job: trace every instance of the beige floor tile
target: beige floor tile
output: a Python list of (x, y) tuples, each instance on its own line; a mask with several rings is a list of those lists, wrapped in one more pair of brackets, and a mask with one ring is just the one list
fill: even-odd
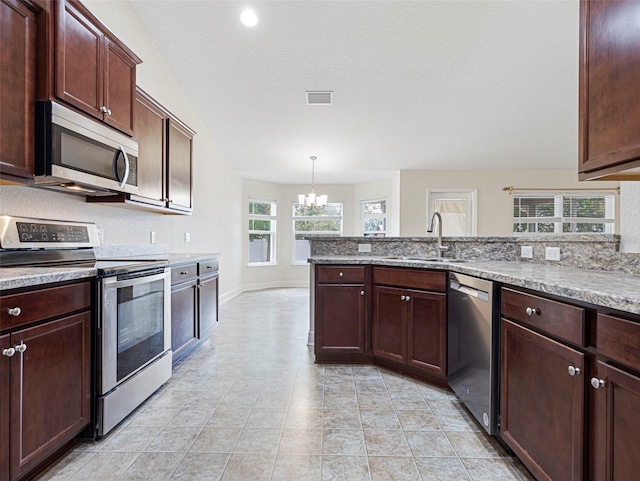
[(139, 453), (122, 453), (98, 452), (84, 463), (69, 479), (73, 481), (106, 481), (117, 480), (129, 467), (139, 455)]
[(369, 456), (369, 462), (372, 481), (421, 481), (420, 475), (417, 470), (413, 457), (381, 457)]
[(421, 410), (397, 410), (396, 412), (403, 430), (408, 430), (439, 431), (442, 429), (431, 411), (427, 409), (423, 409)]
[(110, 433), (104, 440), (102, 451), (107, 452), (142, 452), (160, 432), (163, 428), (156, 426), (141, 426), (129, 425), (114, 433)]
[(171, 426), (162, 429), (146, 448), (145, 451), (150, 452), (157, 452), (161, 451), (168, 452), (187, 452), (198, 435), (201, 429), (202, 428), (184, 427), (177, 427)]
[(157, 426), (162, 427), (166, 426), (173, 417), (177, 414), (180, 409), (179, 407), (166, 407), (150, 405), (145, 407), (132, 418), (130, 422), (131, 425), (140, 426)]
[(480, 432), (447, 432), (445, 433), (460, 458), (498, 458), (507, 456), (505, 452), (498, 446), (497, 442), (489, 439), (489, 437)]
[(394, 406), (389, 395), (386, 391), (379, 391), (381, 392), (361, 393), (357, 393), (358, 405), (359, 409), (376, 409), (395, 410)]
[(134, 461), (121, 478), (127, 481), (161, 481), (170, 479), (172, 474), (184, 457), (184, 453), (175, 453), (163, 452), (161, 453), (143, 453)]
[(251, 406), (243, 406), (222, 405), (218, 406), (209, 420), (206, 426), (221, 427), (244, 427), (251, 411)]
[(265, 454), (276, 454), (281, 434), (281, 429), (256, 429), (244, 428), (241, 432), (238, 440), (234, 449), (234, 453)]
[(319, 408), (296, 408), (290, 407), (287, 412), (284, 425), (285, 429), (318, 429), (322, 428), (323, 418), (323, 410)]
[(451, 410), (447, 409), (441, 409), (434, 412), (436, 419), (444, 431), (480, 431), (481, 427), (472, 419), (470, 414), (465, 411), (456, 409)]
[(278, 450), (278, 454), (294, 455), (317, 455), (322, 454), (322, 443), (323, 431), (319, 429), (285, 429), (282, 432)]
[(97, 453), (93, 451), (70, 451), (45, 472), (36, 478), (39, 481), (63, 481), (67, 480), (87, 462), (92, 457)]
[(334, 455), (365, 455), (366, 452), (364, 442), (363, 431), (354, 429), (328, 429), (323, 431), (322, 449), (323, 454)]
[(361, 429), (362, 427), (360, 419), (360, 413), (358, 409), (325, 409), (323, 412), (323, 428), (328, 429)]
[(371, 409), (372, 410), (359, 409), (363, 429), (373, 429), (386, 430), (401, 429), (401, 425), (395, 410), (391, 410)]
[(273, 468), (275, 457), (274, 455), (240, 454), (232, 454), (221, 477), (221, 481), (269, 481)]
[(250, 413), (245, 425), (245, 428), (282, 428), (284, 424), (286, 413), (286, 404), (285, 407), (277, 409), (261, 408), (254, 407)]
[(366, 449), (369, 456), (411, 456), (411, 451), (405, 437), (404, 433), (400, 430), (364, 430), (364, 436)]
[(408, 443), (414, 456), (417, 457), (450, 457), (457, 455), (450, 443), (446, 436), (443, 432), (433, 431), (404, 431)]
[(459, 458), (447, 458), (443, 457), (429, 458), (414, 458), (423, 481), (471, 481), (466, 469)]
[(321, 466), (321, 456), (317, 455), (277, 455), (271, 479), (279, 481), (309, 481), (320, 480)]
[(181, 408), (171, 420), (169, 421), (168, 426), (186, 427), (202, 427), (206, 425), (210, 417), (212, 416), (215, 409), (211, 407), (205, 407), (197, 406), (195, 407), (188, 405)]
[(187, 453), (175, 470), (170, 479), (172, 481), (218, 481), (220, 478), (228, 462), (230, 454), (204, 453)]
[(462, 462), (469, 473), (473, 481), (521, 481), (521, 477), (510, 461), (505, 459), (484, 459), (470, 458), (468, 459), (462, 458)]
[(232, 428), (204, 427), (193, 443), (189, 451), (190, 452), (230, 453), (232, 453), (241, 431), (241, 428)]
[(322, 466), (321, 477), (322, 481), (371, 481), (369, 469), (369, 465), (367, 457), (361, 456), (340, 456), (322, 455)]

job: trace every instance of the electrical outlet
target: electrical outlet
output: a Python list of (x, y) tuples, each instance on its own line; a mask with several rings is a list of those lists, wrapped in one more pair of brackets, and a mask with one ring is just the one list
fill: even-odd
[(97, 233), (99, 242), (100, 245), (104, 245), (104, 229), (97, 229)]
[(185, 243), (189, 243), (191, 239), (190, 234), (189, 232), (185, 232), (185, 234), (184, 239)]
[(521, 246), (521, 252), (520, 257), (522, 258), (526, 258), (530, 259), (533, 258), (533, 251), (532, 246)]
[(545, 258), (546, 260), (559, 261), (561, 260), (560, 248), (558, 247), (546, 247), (545, 250)]
[(150, 242), (151, 244), (155, 244), (157, 240), (157, 236), (155, 231), (151, 231), (150, 234)]
[(358, 252), (361, 253), (370, 253), (372, 249), (371, 244), (358, 244)]

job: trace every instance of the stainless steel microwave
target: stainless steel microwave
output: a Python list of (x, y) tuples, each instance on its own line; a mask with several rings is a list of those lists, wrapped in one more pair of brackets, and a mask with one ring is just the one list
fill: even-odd
[(138, 143), (129, 137), (57, 103), (50, 101), (36, 101), (35, 184), (39, 187), (88, 196), (111, 195), (115, 192), (136, 194), (138, 190), (137, 183), (137, 169)]

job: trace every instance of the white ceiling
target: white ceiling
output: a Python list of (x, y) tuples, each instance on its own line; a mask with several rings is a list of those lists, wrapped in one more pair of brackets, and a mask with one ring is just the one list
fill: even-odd
[[(578, 27), (578, 1), (395, 1), (337, 1), (323, 0), (253, 1), (187, 1), (131, 0), (131, 6), (234, 170), (244, 177), (282, 183), (309, 183), (312, 155), (316, 155), (316, 183), (352, 183), (387, 177), (390, 171), (401, 169), (568, 169), (577, 167)], [(305, 92), (309, 90), (333, 90), (333, 106), (307, 106)], [(252, 6), (260, 21), (255, 28), (244, 27), (238, 20), (243, 7)]]

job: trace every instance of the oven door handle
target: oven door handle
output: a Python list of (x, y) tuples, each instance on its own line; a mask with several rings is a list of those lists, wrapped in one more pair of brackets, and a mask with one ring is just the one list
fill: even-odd
[(102, 281), (105, 287), (113, 289), (129, 287), (147, 283), (168, 278), (170, 272), (166, 271), (163, 273), (150, 276), (143, 276), (130, 279), (122, 280), (117, 280), (117, 278), (106, 278)]

